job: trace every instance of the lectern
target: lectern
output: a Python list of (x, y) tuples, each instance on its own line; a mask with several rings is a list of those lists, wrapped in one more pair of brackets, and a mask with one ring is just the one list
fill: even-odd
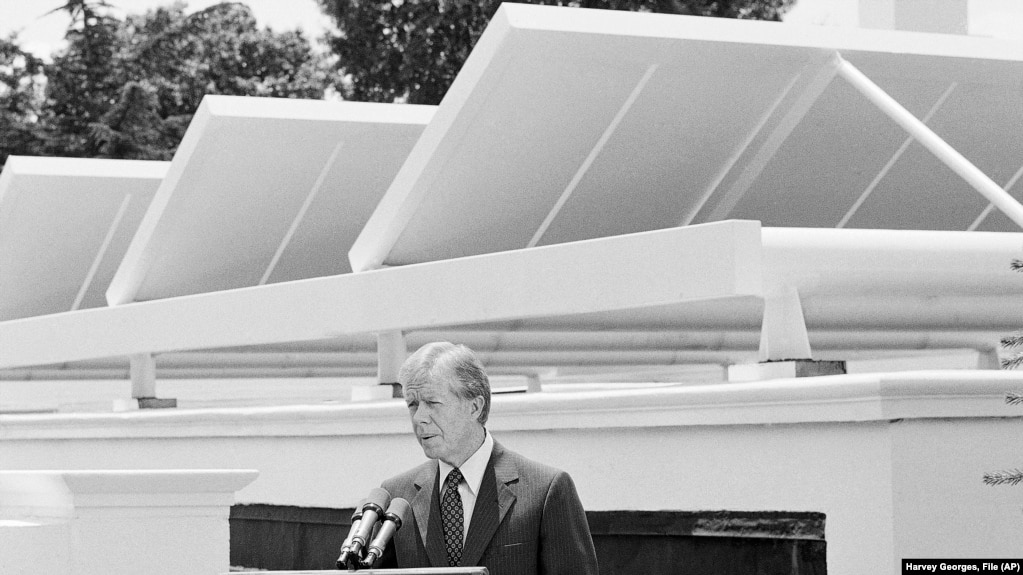
[[(364, 575), (491, 575), (486, 567), (423, 567), (415, 569), (361, 569), (355, 572)], [(264, 571), (265, 575), (323, 575), (329, 571)], [(335, 570), (334, 573), (351, 573), (351, 571)]]

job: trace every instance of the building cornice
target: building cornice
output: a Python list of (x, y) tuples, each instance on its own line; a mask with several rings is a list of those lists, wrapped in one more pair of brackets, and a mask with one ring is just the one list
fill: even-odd
[[(1013, 372), (956, 370), (952, 371), (924, 371), (786, 379), (751, 383), (653, 387), (639, 389), (494, 395), (490, 428), (497, 431), (584, 429), (875, 422), (905, 419), (996, 417), (1023, 417), (1023, 410), (1004, 404), (1005, 392), (1023, 389), (1023, 375)], [(354, 404), (90, 413), (0, 415), (0, 440), (185, 438), (194, 437), (326, 436), (403, 435), (410, 432), (404, 405), (399, 399)]]

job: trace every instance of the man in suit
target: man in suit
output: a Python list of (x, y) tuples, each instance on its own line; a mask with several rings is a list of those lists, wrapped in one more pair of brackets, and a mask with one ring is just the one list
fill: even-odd
[(597, 560), (585, 515), (573, 482), (567, 473), (530, 460), (507, 449), (493, 439), (485, 426), (490, 409), (490, 387), (487, 375), (474, 353), (466, 347), (441, 341), (425, 345), (409, 357), (398, 374), (415, 435), (429, 461), (381, 484), (393, 496), (409, 500), (413, 516), (395, 535), (379, 566), (406, 568), (415, 567), (486, 566), (492, 575), (562, 574), (597, 575)]

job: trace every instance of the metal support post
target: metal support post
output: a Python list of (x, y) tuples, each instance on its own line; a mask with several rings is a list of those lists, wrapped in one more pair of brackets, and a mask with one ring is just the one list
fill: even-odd
[(854, 66), (840, 57), (838, 73), (889, 117), (910, 133), (916, 140), (985, 197), (1015, 223), (1023, 229), (1023, 206), (979, 169), (894, 99)]
[(769, 292), (764, 298), (764, 310), (759, 351), (759, 361), (763, 362), (770, 361), (810, 359), (812, 355), (798, 292), (795, 287), (784, 287)]
[(156, 408), (172, 408), (177, 406), (176, 399), (160, 399), (156, 397), (156, 373), (155, 360), (152, 354), (147, 353), (129, 355), (130, 374), (132, 385), (132, 399), (138, 402), (139, 409)]
[(383, 385), (388, 385), (392, 387), (392, 397), (398, 398), (402, 397), (402, 392), (398, 377), (399, 371), (407, 356), (406, 340), (402, 331), (392, 331), (390, 332), (382, 332), (377, 334), (378, 376), (378, 384)]

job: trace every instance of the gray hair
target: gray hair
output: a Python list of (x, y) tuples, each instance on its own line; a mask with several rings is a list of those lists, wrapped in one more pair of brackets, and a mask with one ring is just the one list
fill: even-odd
[(481, 396), (484, 400), (483, 408), (478, 418), (480, 424), (485, 425), (489, 417), (491, 394), (489, 379), (479, 359), (471, 349), (464, 345), (456, 345), (449, 342), (432, 342), (422, 346), (405, 361), (398, 374), (398, 380), (403, 388), (414, 382), (424, 382), (439, 376), (448, 375), (458, 384), (452, 386), (452, 392), (460, 398), (469, 400)]

